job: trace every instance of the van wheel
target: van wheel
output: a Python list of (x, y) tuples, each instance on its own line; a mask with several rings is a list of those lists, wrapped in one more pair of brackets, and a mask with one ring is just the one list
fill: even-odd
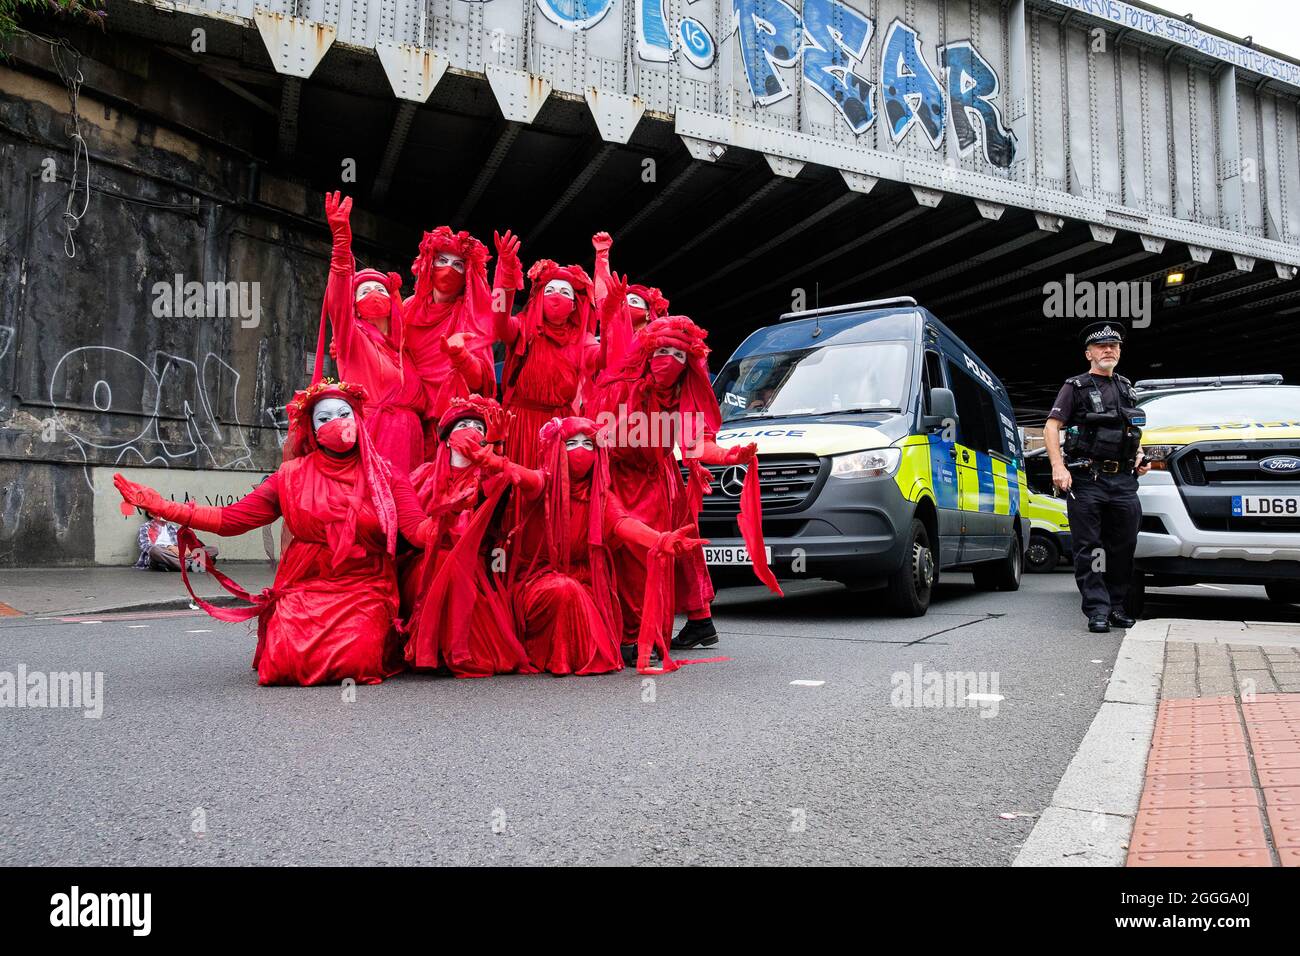
[(1054, 539), (1046, 533), (1036, 531), (1031, 533), (1031, 539), (1024, 557), (1025, 569), (1032, 573), (1044, 573), (1054, 571), (1060, 561), (1060, 548)]
[(972, 574), (976, 588), (982, 591), (1014, 591), (1019, 590), (1022, 572), (1022, 556), (1019, 537), (1013, 535), (1009, 552), (1004, 558), (995, 561), (983, 563), (973, 566)]
[(1288, 581), (1273, 581), (1265, 584), (1266, 592), (1270, 600), (1279, 603), (1300, 603), (1300, 582)]
[(1127, 595), (1124, 604), (1124, 610), (1127, 615), (1135, 619), (1141, 619), (1145, 604), (1145, 592), (1147, 585), (1148, 575), (1144, 572), (1135, 570), (1132, 575)]
[(888, 600), (891, 608), (898, 616), (913, 617), (923, 616), (928, 609), (936, 576), (936, 564), (924, 524), (919, 519), (913, 519), (902, 563), (898, 569), (890, 575), (887, 584)]

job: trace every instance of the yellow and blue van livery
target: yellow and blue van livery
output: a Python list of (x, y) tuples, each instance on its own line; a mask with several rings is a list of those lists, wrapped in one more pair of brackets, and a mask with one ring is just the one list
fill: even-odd
[(1022, 501), (1022, 509), (1031, 526), (1030, 540), (1025, 557), (1026, 570), (1039, 573), (1051, 571), (1057, 567), (1063, 555), (1068, 556), (1072, 554), (1070, 529), (1066, 504), (1063, 500), (1050, 495), (1042, 494), (1026, 489)]
[[(718, 444), (757, 443), (765, 532), (774, 570), (781, 579), (828, 578), (861, 588), (884, 587), (896, 612), (908, 615), (925, 614), (934, 582), (943, 570), (970, 569), (979, 588), (1018, 588), (1029, 527), (1021, 508), (1024, 487), (1020, 437), (1006, 392), (992, 371), (932, 314), (908, 297), (791, 314), (778, 324), (756, 330), (739, 347), (713, 381), (723, 415)], [(714, 466), (714, 493), (706, 498), (700, 524), (710, 568), (721, 584), (743, 580), (744, 562), (736, 519), (743, 468)]]

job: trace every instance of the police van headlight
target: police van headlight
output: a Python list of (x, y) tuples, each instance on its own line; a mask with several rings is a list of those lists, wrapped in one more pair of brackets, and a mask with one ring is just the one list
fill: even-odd
[(1145, 461), (1150, 464), (1153, 470), (1168, 470), (1169, 464), (1168, 460), (1183, 446), (1170, 444), (1158, 444), (1141, 446)]
[(831, 478), (852, 479), (892, 475), (897, 469), (901, 460), (901, 449), (893, 447), (861, 451), (832, 458)]

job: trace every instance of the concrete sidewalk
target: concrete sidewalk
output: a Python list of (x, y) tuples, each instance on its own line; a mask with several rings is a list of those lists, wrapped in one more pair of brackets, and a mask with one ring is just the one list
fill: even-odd
[(1169, 619), (1142, 621), (1127, 633), (1099, 712), (1015, 865), (1152, 866), (1300, 865), (1300, 817), (1295, 811), (1300, 794), (1300, 669), (1300, 625), (1245, 621), (1194, 621)]
[[(179, 573), (160, 572), (121, 567), (89, 567), (12, 569), (0, 570), (0, 616), (78, 614), (132, 607), (186, 608), (191, 603)], [(270, 585), (275, 571), (268, 561), (218, 561), (218, 568), (253, 594)], [(230, 596), (206, 574), (191, 574), (190, 579), (196, 593), (208, 600)]]

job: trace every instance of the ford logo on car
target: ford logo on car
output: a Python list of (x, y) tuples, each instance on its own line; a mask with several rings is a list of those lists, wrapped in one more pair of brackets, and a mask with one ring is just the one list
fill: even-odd
[(1260, 460), (1259, 466), (1262, 470), (1277, 473), (1287, 473), (1300, 471), (1300, 458), (1288, 456), (1275, 456)]

